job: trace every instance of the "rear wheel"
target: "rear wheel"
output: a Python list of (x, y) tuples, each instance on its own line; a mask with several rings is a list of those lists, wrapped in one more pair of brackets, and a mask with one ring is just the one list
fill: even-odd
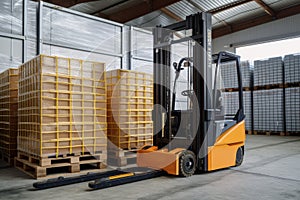
[(236, 166), (240, 166), (242, 164), (244, 155), (243, 147), (239, 147), (236, 154)]
[(190, 151), (186, 150), (181, 153), (179, 160), (179, 168), (180, 176), (187, 177), (191, 176), (195, 173), (196, 167), (196, 158), (194, 153)]

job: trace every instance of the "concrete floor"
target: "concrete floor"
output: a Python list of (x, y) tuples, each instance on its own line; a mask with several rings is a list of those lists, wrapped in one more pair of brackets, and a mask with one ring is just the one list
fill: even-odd
[(188, 178), (166, 177), (161, 177), (107, 189), (94, 191), (89, 191), (86, 183), (84, 183), (39, 191), (34, 191), (31, 184), (35, 181), (17, 170), (12, 168), (0, 167), (0, 199), (29, 199), (33, 200), (38, 199), (48, 200), (59, 199), (85, 200), (92, 199), (138, 199), (142, 200), (171, 199), (228, 199), (283, 199), (287, 200), (292, 199), (300, 200), (300, 137), (260, 136), (249, 135), (247, 139), (245, 160), (242, 166), (194, 176)]

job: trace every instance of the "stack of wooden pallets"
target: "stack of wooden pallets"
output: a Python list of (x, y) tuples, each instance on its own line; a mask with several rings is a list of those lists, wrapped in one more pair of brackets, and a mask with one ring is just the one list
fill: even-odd
[(17, 114), (18, 108), (18, 69), (8, 69), (0, 74), (0, 118), (1, 116), (0, 123), (0, 158), (11, 165), (13, 165), (14, 158), (17, 154), (17, 134), (18, 118)]
[(41, 55), (19, 67), (19, 73), (20, 78), (19, 85), (19, 105), (18, 154), (15, 166), (35, 177), (42, 177), (47, 175), (48, 169), (63, 167), (69, 168), (68, 172), (79, 172), (82, 164), (96, 164), (98, 168), (104, 167), (107, 157), (107, 143), (106, 134), (107, 130), (106, 113), (106, 98), (105, 65), (100, 63), (64, 58)]
[(151, 114), (153, 107), (153, 79), (152, 75), (140, 72), (125, 70), (113, 70), (107, 72), (106, 76), (107, 84), (107, 93), (108, 101), (107, 106), (108, 112), (107, 116), (108, 120), (108, 136), (109, 142), (108, 149), (109, 163), (119, 165), (124, 165), (129, 164), (130, 160), (134, 160), (135, 156), (134, 152), (139, 148), (145, 145), (152, 145), (153, 141), (153, 124)]

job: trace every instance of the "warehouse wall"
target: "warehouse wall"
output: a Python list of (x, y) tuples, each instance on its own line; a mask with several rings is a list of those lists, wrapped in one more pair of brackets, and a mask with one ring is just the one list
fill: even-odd
[(33, 58), (38, 54), (43, 54), (67, 57), (104, 62), (107, 64), (107, 69), (113, 69), (122, 67), (127, 68), (125, 51), (127, 46), (124, 43), (125, 39), (125, 34), (127, 27), (121, 24), (116, 23), (87, 15), (67, 9), (59, 8), (45, 3), (40, 12), (38, 3), (26, 0), (3, 0), (0, 4), (0, 59), (1, 63), (0, 68), (0, 72), (11, 67), (17, 67), (22, 63)]
[[(17, 0), (1, 0), (0, 3), (0, 61), (1, 65), (0, 68), (0, 72), (10, 67), (15, 67), (19, 65), (22, 61), (22, 36), (23, 28), (22, 21), (23, 3)], [(14, 38), (11, 36), (13, 35), (17, 36)]]
[[(274, 40), (275, 39), (279, 39), (291, 37), (298, 36), (300, 35), (300, 26), (294, 24), (300, 24), (300, 14), (297, 15), (278, 20), (251, 28), (221, 37), (213, 40), (213, 52), (216, 53), (223, 50), (234, 52), (236, 47), (268, 41)], [(229, 46), (232, 45), (232, 47)]]

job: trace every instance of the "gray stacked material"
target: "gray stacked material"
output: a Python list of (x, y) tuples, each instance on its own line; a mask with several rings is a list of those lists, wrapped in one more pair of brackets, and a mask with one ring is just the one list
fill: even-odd
[(298, 87), (294, 87), (296, 88), (286, 88), (285, 94), (286, 106), (285, 104), (286, 112), (286, 130), (289, 132), (300, 132), (300, 88)]
[[(238, 80), (237, 76), (236, 63), (234, 62), (229, 62), (231, 63), (226, 63), (221, 65), (221, 75), (224, 86), (225, 89), (230, 88), (238, 88)], [(249, 62), (250, 61), (242, 61), (241, 64), (241, 72), (243, 83), (243, 87), (250, 87), (251, 77), (251, 68)]]
[(225, 92), (227, 93), (222, 93), (223, 97), (223, 103), (226, 115), (232, 115), (234, 116), (237, 112), (239, 108), (239, 103), (238, 92)]
[(246, 124), (245, 123), (246, 130), (250, 131), (251, 129), (252, 131), (252, 113), (251, 96), (251, 91), (244, 91), (243, 94), (244, 110), (245, 116), (246, 116), (245, 120)]
[(272, 89), (268, 90), (260, 90), (254, 91), (253, 97), (254, 113), (254, 130), (257, 131), (284, 131), (283, 102), (283, 89)]
[(274, 58), (270, 58), (267, 60), (262, 60), (254, 61), (254, 86), (260, 86), (278, 84), (282, 84), (283, 82), (283, 65), (282, 58), (280, 57), (276, 57)]
[[(238, 92), (225, 92), (227, 93), (222, 93), (223, 97), (223, 103), (226, 115), (235, 115), (237, 112), (239, 108), (239, 103)], [(246, 124), (246, 130), (252, 130), (252, 119), (251, 114), (252, 116), (251, 109), (251, 91), (247, 91), (243, 92), (244, 111), (245, 116), (246, 116), (245, 120)]]
[(299, 54), (297, 55), (286, 55), (284, 58), (285, 78), (285, 83), (295, 83), (300, 82), (300, 56)]

